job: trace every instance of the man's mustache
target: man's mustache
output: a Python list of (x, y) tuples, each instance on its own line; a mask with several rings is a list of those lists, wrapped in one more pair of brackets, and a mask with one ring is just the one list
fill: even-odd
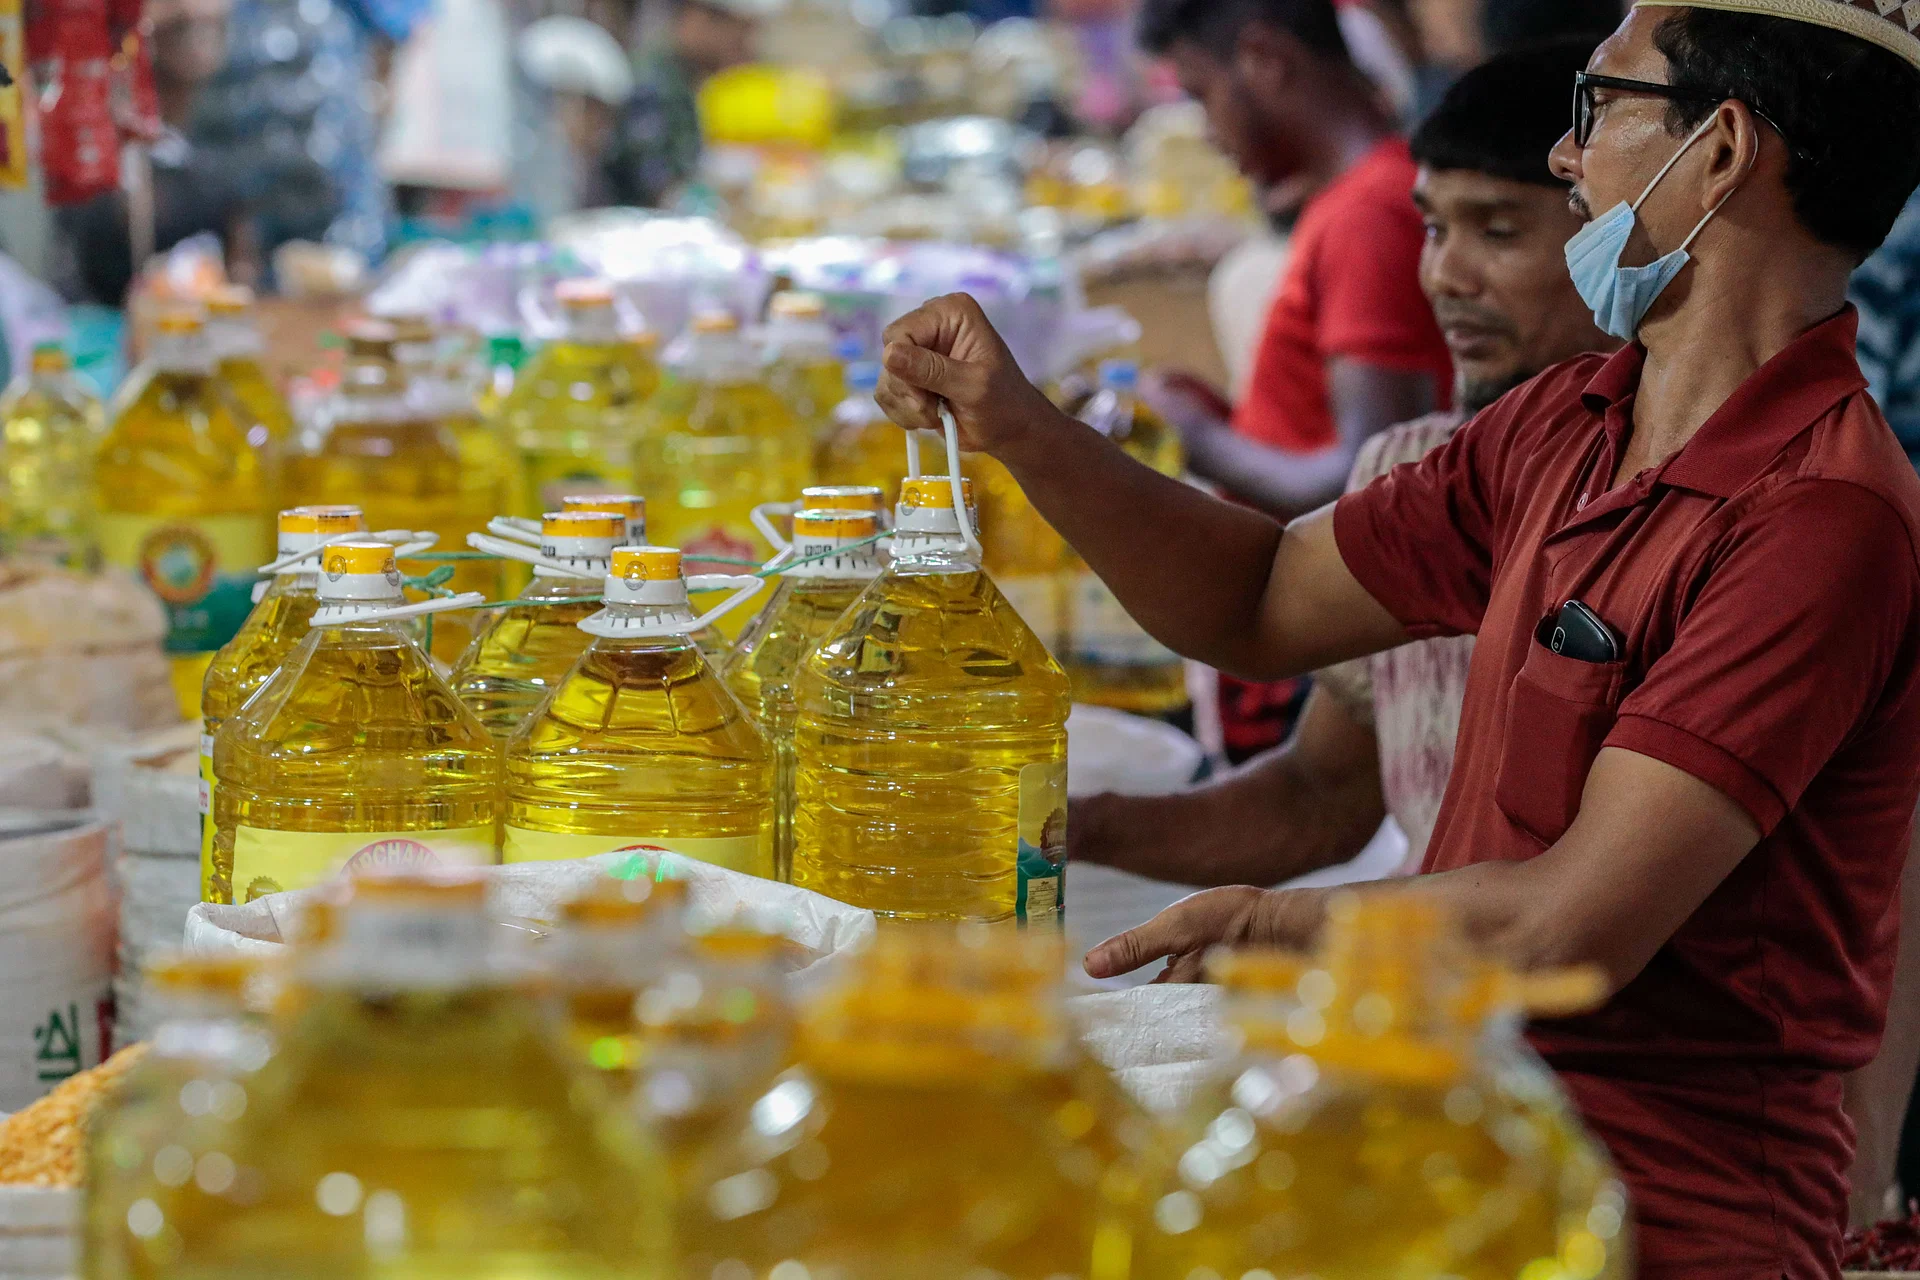
[(1584, 221), (1591, 221), (1593, 217), (1591, 206), (1577, 188), (1570, 188), (1568, 197), (1569, 207), (1575, 215)]
[(1441, 329), (1459, 327), (1475, 329), (1504, 336), (1512, 336), (1515, 328), (1508, 317), (1497, 311), (1472, 303), (1444, 299), (1434, 303), (1434, 313)]

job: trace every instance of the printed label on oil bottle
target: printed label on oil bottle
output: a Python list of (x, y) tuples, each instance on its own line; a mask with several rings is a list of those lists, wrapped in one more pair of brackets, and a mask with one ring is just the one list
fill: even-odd
[(1066, 761), (1062, 760), (1023, 766), (1020, 776), (1020, 804), (1018, 831), (1016, 917), (1022, 924), (1064, 924), (1064, 883), (1068, 802)]
[(133, 572), (160, 600), (168, 612), (169, 628), (164, 647), (170, 653), (202, 653), (217, 650), (234, 636), (252, 608), (251, 594), (258, 565), (271, 558), (272, 549), (264, 520), (255, 515), (175, 518), (103, 513), (98, 524), (104, 563)]
[(214, 823), (212, 818), (213, 762), (213, 735), (205, 732), (203, 720), (203, 732), (200, 737), (199, 776), (201, 882), (203, 901), (212, 901)]
[(649, 837), (569, 833), (551, 833), (510, 826), (506, 827), (502, 860), (507, 863), (580, 859), (617, 851), (645, 855), (674, 854), (685, 858), (769, 879), (773, 878), (772, 828), (742, 836), (695, 838)]
[(488, 866), (496, 863), (493, 827), (381, 832), (297, 832), (264, 830), (241, 825), (235, 832), (233, 879), (234, 901), (241, 904), (271, 893), (307, 887), (323, 881), (344, 870), (350, 873), (441, 866)]
[(1073, 578), (1070, 593), (1070, 654), (1077, 660), (1088, 664), (1130, 667), (1156, 667), (1180, 663), (1179, 656), (1148, 634), (1130, 615), (1097, 575), (1084, 571)]

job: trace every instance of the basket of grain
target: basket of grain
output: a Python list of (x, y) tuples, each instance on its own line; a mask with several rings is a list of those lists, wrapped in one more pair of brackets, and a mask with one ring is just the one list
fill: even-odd
[(105, 1063), (72, 1076), (37, 1101), (0, 1121), (0, 1275), (10, 1280), (66, 1280), (78, 1274), (85, 1131), (90, 1118), (125, 1070), (137, 1060), (144, 1046), (126, 1048)]

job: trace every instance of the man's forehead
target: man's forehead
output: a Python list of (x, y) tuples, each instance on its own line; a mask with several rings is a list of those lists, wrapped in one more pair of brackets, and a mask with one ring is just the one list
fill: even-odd
[(1599, 45), (1589, 62), (1588, 69), (1597, 74), (1664, 82), (1668, 69), (1667, 60), (1654, 44), (1654, 34), (1674, 11), (1654, 9), (1634, 9), (1615, 32)]
[(1447, 207), (1488, 211), (1526, 207), (1538, 204), (1563, 205), (1566, 198), (1565, 188), (1525, 182), (1473, 169), (1444, 169), (1422, 165), (1418, 171), (1414, 189), (1414, 201), (1428, 208)]

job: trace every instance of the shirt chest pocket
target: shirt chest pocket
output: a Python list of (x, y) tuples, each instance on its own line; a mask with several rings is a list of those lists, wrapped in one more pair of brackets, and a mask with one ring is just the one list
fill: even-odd
[(1495, 801), (1508, 818), (1544, 845), (1551, 845), (1565, 833), (1577, 814), (1589, 769), (1613, 726), (1621, 696), (1625, 662), (1593, 663), (1562, 656), (1536, 640), (1510, 690), (1504, 744), (1496, 780)]

